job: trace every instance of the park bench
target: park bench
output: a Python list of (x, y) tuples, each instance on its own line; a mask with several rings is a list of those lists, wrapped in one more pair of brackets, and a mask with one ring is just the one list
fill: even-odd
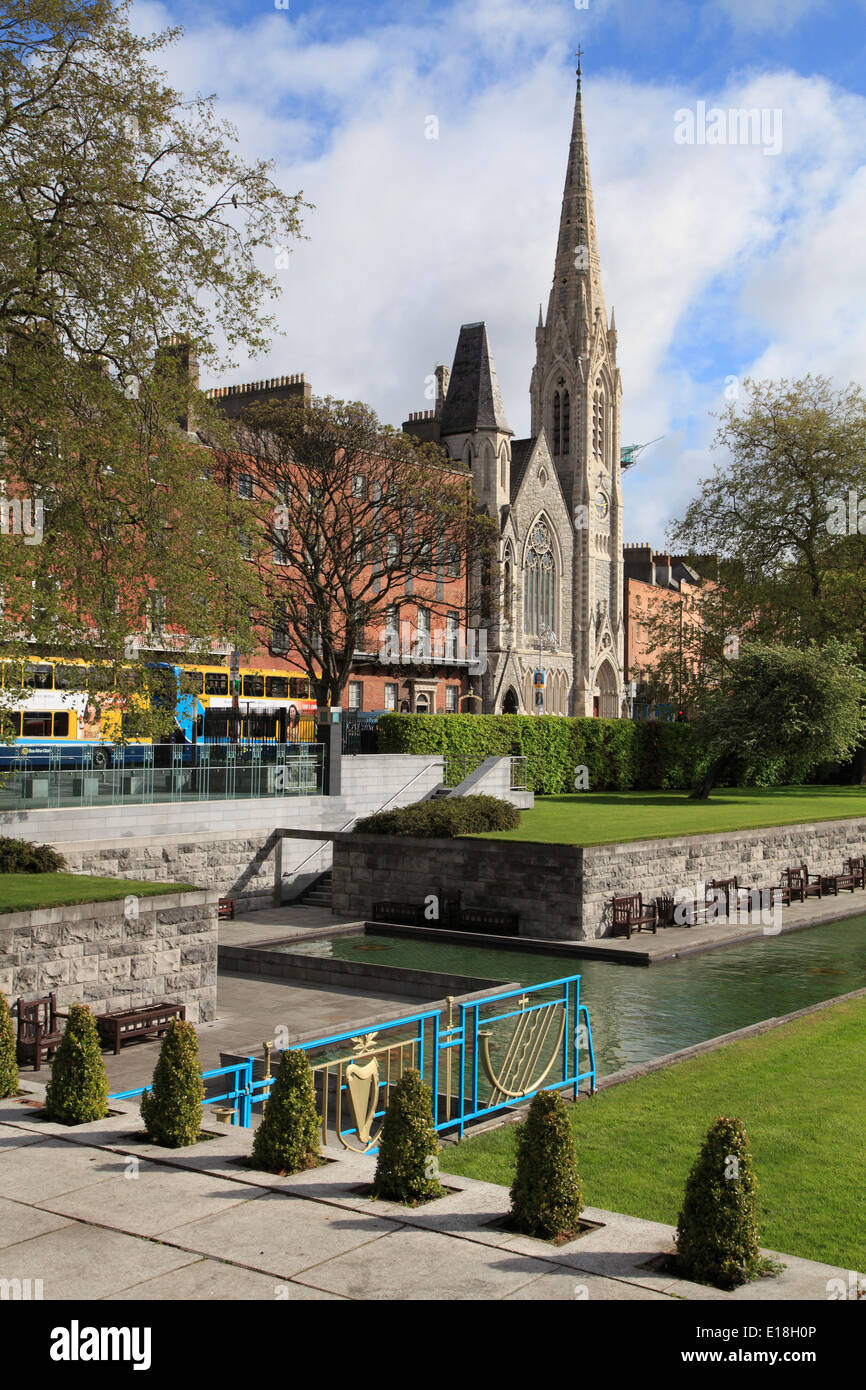
[(642, 894), (615, 896), (612, 900), (613, 919), (612, 936), (625, 935), (630, 939), (633, 930), (650, 929), (656, 935), (658, 919), (657, 908), (655, 902), (644, 904)]
[(799, 873), (801, 878), (804, 896), (803, 901), (811, 896), (822, 897), (824, 892), (824, 878), (820, 875), (810, 874), (806, 865), (803, 864), (787, 871), (792, 874)]
[(221, 896), (218, 903), (218, 920), (234, 920), (235, 916), (235, 899)]
[(718, 903), (721, 897), (725, 903), (726, 915), (730, 916), (732, 912), (736, 913), (739, 905), (740, 899), (743, 894), (749, 895), (750, 901), (753, 889), (739, 884), (738, 878), (735, 876), (730, 878), (710, 881), (706, 888), (708, 906), (714, 901)]
[(423, 904), (403, 901), (386, 901), (373, 904), (372, 921), (395, 925), (425, 926), (424, 908)]
[(113, 1046), (115, 1055), (119, 1053), (122, 1042), (134, 1037), (160, 1036), (166, 1033), (175, 1019), (185, 1020), (186, 1009), (184, 1005), (170, 1002), (161, 1002), (98, 1015), (96, 1019), (101, 1045)]
[(855, 876), (847, 873), (810, 875), (807, 866), (804, 862), (802, 866), (805, 881), (811, 888), (815, 882), (820, 884), (822, 893), (831, 893), (837, 897), (840, 889), (846, 889), (853, 892), (856, 886)]
[(43, 1058), (51, 1058), (62, 1039), (64, 1030), (58, 1024), (58, 1020), (67, 1018), (67, 1014), (56, 1010), (56, 995), (52, 992), (46, 996), (29, 1001), (19, 998), (16, 1007), (18, 1021), (17, 1044), (17, 1059), (20, 1063), (33, 1062), (34, 1070), (40, 1071)]
[(484, 932), (490, 934), (519, 936), (520, 914), (512, 912), (492, 909), (469, 907), (461, 907), (456, 917), (450, 920), (449, 925), (454, 926), (459, 930)]
[(843, 868), (844, 872), (851, 875), (855, 880), (857, 887), (861, 889), (866, 888), (866, 856), (851, 857), (844, 861)]

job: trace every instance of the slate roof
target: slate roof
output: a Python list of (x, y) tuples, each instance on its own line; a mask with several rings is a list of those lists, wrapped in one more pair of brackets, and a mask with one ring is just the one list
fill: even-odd
[(485, 323), (462, 325), (460, 332), (441, 420), (441, 436), (470, 432), (480, 429), (495, 429), (511, 434), (505, 415)]
[(514, 501), (520, 488), (526, 468), (536, 445), (538, 436), (533, 436), (526, 439), (512, 441), (511, 454), (510, 497)]

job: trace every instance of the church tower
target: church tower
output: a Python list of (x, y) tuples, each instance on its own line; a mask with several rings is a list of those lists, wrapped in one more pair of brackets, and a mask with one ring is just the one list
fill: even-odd
[(617, 364), (617, 337), (614, 316), (606, 317), (582, 102), (580, 57), (574, 113), (553, 280), (545, 321), (540, 310), (536, 338), (537, 355), (531, 378), (532, 436), (544, 433), (565, 498), (569, 502), (574, 530), (572, 628), (570, 636), (574, 657), (572, 714), (616, 717), (625, 711), (621, 462), (620, 457), (621, 380)]

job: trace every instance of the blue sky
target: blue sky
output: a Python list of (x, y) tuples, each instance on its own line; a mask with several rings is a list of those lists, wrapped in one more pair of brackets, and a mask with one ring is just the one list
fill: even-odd
[[(165, 59), (170, 79), (183, 90), (215, 92), (246, 153), (274, 158), (279, 181), (317, 205), (282, 277), (276, 313), (283, 331), (267, 356), (223, 373), (220, 384), (304, 370), (317, 393), (365, 399), (393, 424), (428, 406), (424, 382), (438, 360), (450, 363), (460, 323), (487, 320), (509, 422), (519, 436), (529, 429), (528, 387), (538, 306), (549, 294), (574, 90), (574, 48), (584, 46), (585, 101), (606, 303), (616, 308), (623, 387), (623, 442), (663, 438), (626, 480), (626, 539), (663, 543), (666, 522), (681, 511), (711, 465), (712, 415), (744, 378), (825, 372), (841, 382), (866, 379), (866, 0), (587, 0), (473, 0), (371, 3), (226, 0), (218, 7), (193, 0), (140, 0), (132, 10), (136, 26), (149, 30), (180, 22), (186, 35)], [(676, 112), (717, 107), (778, 111), (779, 150), (768, 155), (760, 143), (676, 144)], [(426, 138), (431, 114), (440, 122), (437, 140)]]

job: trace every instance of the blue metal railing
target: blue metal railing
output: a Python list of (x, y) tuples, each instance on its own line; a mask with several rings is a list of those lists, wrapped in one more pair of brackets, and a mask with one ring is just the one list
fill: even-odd
[[(572, 976), (459, 1003), (459, 1021), (443, 1024), (440, 1009), (430, 1009), (384, 1022), (360, 1039), (356, 1029), (297, 1044), (297, 1050), (325, 1056), (309, 1058), (318, 1083), (323, 1140), (330, 1129), (347, 1148), (374, 1153), (369, 1134), (384, 1117), (390, 1089), (406, 1066), (405, 1053), (432, 1090), (435, 1128), (440, 1131), (457, 1128), (461, 1138), (468, 1123), (529, 1100), (541, 1090), (572, 1087), (575, 1100), (584, 1081), (595, 1092), (596, 1068), (589, 1012), (579, 999), (580, 976)], [(202, 1073), (204, 1082), (231, 1077), (224, 1090), (204, 1097), (205, 1107), (231, 1101), (234, 1109), (231, 1124), (251, 1128), (253, 1107), (266, 1102), (275, 1076), (254, 1077), (254, 1057)], [(346, 1068), (371, 1064), (376, 1060), (363, 1134), (350, 1095)], [(111, 1100), (139, 1098), (147, 1087), (112, 1094)], [(495, 1072), (490, 1047), (503, 1049), (504, 1056)], [(345, 1056), (344, 1045), (355, 1043), (355, 1056)], [(588, 1065), (581, 1071), (581, 1050), (586, 1049)], [(456, 1091), (452, 1056), (457, 1052)], [(517, 1089), (509, 1090), (508, 1081), (513, 1079)], [(512, 1076), (501, 1075), (511, 1066)], [(450, 1112), (456, 1098), (456, 1115)], [(443, 1062), (446, 1079), (442, 1090)]]

